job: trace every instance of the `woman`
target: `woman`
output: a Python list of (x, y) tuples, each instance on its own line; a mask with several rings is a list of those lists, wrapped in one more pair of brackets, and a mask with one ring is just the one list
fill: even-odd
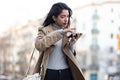
[[(85, 80), (82, 73), (80, 69), (80, 67), (75, 57), (74, 47), (73, 46), (78, 39), (81, 35), (82, 34), (78, 33), (76, 34), (78, 35), (74, 36), (75, 34), (74, 32), (75, 28), (70, 28), (70, 18), (72, 14), (72, 10), (64, 3), (60, 2), (59, 3), (55, 3), (51, 8), (44, 22), (43, 23), (43, 27), (40, 27), (38, 30), (38, 35), (36, 39), (35, 45), (36, 49), (40, 52), (40, 55), (37, 63), (35, 67), (34, 73), (40, 72), (42, 75), (42, 80)], [(40, 71), (40, 66), (43, 62), (43, 69), (41, 73)], [(69, 38), (67, 34), (69, 31), (71, 34), (71, 38)]]

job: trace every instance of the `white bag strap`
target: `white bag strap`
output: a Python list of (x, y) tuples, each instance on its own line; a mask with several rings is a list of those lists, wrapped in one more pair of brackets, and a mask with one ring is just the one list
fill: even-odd
[[(30, 67), (32, 60), (35, 50), (35, 47), (32, 52), (32, 53), (28, 66), (28, 68), (25, 75), (27, 78), (28, 72), (29, 74)], [(42, 62), (40, 66), (40, 77), (42, 74), (43, 67), (44, 59), (43, 61), (44, 57), (42, 60)]]
[(27, 71), (26, 70), (26, 75), (24, 76), (27, 76), (29, 72), (30, 68), (30, 67), (32, 60), (35, 50), (35, 47), (32, 52), (31, 58), (30, 58)]

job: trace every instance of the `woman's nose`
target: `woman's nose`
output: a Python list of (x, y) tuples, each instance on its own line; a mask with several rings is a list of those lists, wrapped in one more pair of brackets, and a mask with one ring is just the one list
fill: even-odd
[(68, 20), (68, 18), (65, 18), (65, 22), (69, 21)]

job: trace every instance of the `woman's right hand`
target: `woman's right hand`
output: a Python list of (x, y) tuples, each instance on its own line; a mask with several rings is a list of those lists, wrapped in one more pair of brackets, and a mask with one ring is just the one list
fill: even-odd
[(75, 32), (76, 28), (67, 28), (65, 29), (64, 30), (65, 35), (66, 34), (70, 32), (71, 33), (73, 34)]

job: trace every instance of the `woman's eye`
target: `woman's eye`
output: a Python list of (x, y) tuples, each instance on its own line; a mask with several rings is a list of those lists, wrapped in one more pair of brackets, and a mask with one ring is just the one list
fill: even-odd
[(65, 16), (61, 16), (61, 18), (65, 18)]

